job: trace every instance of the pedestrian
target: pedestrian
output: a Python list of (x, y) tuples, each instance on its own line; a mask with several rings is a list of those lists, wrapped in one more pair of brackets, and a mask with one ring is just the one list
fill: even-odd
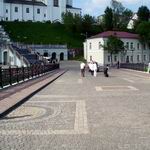
[(117, 65), (117, 69), (121, 68), (120, 67), (120, 62), (118, 60)]
[(147, 73), (150, 73), (150, 63), (149, 61), (148, 66)]
[(88, 66), (89, 66), (89, 72), (90, 70), (92, 77), (94, 73), (94, 69), (93, 62), (90, 62)]
[(108, 70), (109, 70), (109, 66), (107, 65), (104, 69), (104, 75), (105, 77), (109, 77)]
[(85, 77), (85, 63), (83, 62), (82, 61), (80, 65), (81, 75), (83, 77)]
[(97, 75), (97, 65), (95, 61), (93, 64), (94, 76), (95, 78)]

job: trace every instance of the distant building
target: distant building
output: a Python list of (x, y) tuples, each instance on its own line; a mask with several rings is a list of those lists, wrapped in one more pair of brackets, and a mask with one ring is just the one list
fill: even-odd
[[(129, 22), (127, 26), (127, 29), (133, 29), (136, 21), (138, 20), (138, 16), (137, 13), (134, 13)], [(150, 21), (150, 18), (149, 19)]]
[(86, 40), (84, 43), (84, 57), (88, 62), (92, 60), (97, 62), (103, 65), (107, 64), (111, 64), (111, 59), (110, 54), (106, 51), (104, 49), (102, 45), (105, 45), (109, 36), (115, 36), (119, 38), (124, 42), (125, 50), (124, 52), (120, 52), (119, 54), (113, 54), (113, 58), (112, 58), (114, 63), (118, 63), (116, 62), (119, 61), (122, 63), (143, 63), (141, 62), (148, 63), (150, 60), (150, 45), (147, 44), (149, 43), (142, 44), (140, 43), (138, 34), (134, 34), (126, 32), (114, 31), (108, 31), (101, 33), (91, 37), (87, 39)]
[(52, 60), (57, 60), (59, 63), (59, 61), (68, 60), (68, 50), (67, 45), (26, 45), (32, 49), (32, 51), (36, 52), (40, 55), (48, 58)]
[(128, 29), (133, 29), (136, 21), (138, 20), (138, 16), (137, 13), (134, 13), (129, 22), (127, 26)]
[(54, 22), (59, 21), (60, 23), (62, 13), (67, 12), (67, 11), (72, 13), (75, 14), (81, 14), (81, 10), (82, 9), (73, 7), (73, 0), (46, 0), (48, 1), (42, 0), (0, 0), (0, 20), (11, 21), (16, 21), (14, 20), (23, 21), (41, 21), (39, 22), (48, 21)]

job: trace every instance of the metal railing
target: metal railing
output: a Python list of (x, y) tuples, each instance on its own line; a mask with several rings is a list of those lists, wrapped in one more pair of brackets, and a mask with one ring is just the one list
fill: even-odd
[(0, 68), (0, 88), (3, 88), (7, 86), (12, 85), (16, 83), (20, 83), (18, 82), (23, 81), (37, 77), (47, 72), (57, 69), (59, 69), (59, 64), (49, 64), (47, 65), (33, 65), (29, 67), (14, 68), (8, 67), (10, 68), (5, 68), (5, 69), (1, 67)]
[(121, 68), (130, 69), (141, 71), (146, 71), (148, 66), (147, 64), (141, 63), (135, 63), (137, 64), (133, 63), (121, 63), (120, 66)]

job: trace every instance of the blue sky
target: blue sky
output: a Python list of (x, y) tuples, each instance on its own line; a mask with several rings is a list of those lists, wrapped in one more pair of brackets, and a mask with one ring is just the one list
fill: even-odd
[[(89, 14), (93, 16), (97, 16), (103, 14), (106, 7), (109, 6), (110, 6), (110, 0), (74, 0), (74, 7), (77, 7), (82, 8), (82, 13), (85, 14)], [(117, 0), (121, 2), (122, 2), (123, 6), (130, 9), (134, 12), (137, 12), (138, 9), (142, 4), (145, 5), (150, 8), (150, 0)]]

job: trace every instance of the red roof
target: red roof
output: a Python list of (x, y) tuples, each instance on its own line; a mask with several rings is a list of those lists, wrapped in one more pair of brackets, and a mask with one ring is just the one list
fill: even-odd
[(115, 36), (119, 38), (124, 38), (135, 39), (139, 39), (139, 35), (137, 34), (130, 33), (128, 32), (114, 31), (105, 31), (107, 32), (103, 32), (89, 38), (89, 39), (100, 38), (108, 38), (110, 36)]

